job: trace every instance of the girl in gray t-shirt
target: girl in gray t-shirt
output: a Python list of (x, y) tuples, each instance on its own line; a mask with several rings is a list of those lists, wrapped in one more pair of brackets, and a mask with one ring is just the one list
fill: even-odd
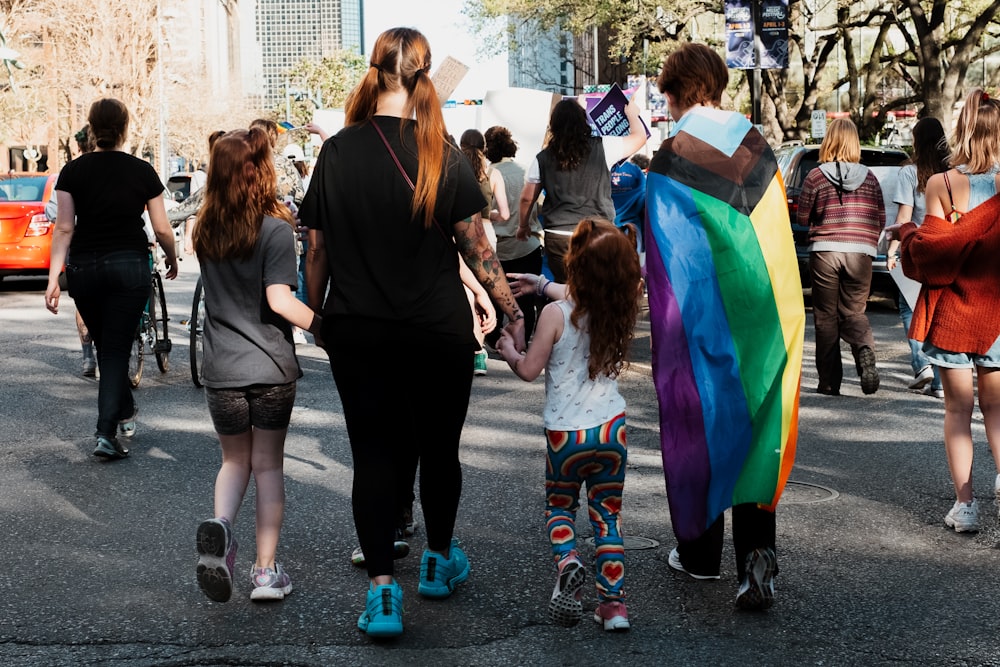
[(256, 487), (256, 559), (251, 576), (251, 600), (279, 600), (292, 591), (291, 579), (275, 558), (284, 511), (283, 449), (300, 371), (292, 337), (292, 325), (317, 333), (321, 319), (294, 296), (297, 285), (297, 263), (292, 212), (274, 197), (276, 177), (270, 144), (264, 130), (254, 128), (229, 132), (213, 145), (203, 205), (193, 239), (205, 289), (204, 383), (209, 411), (222, 448), (222, 465), (215, 483), (214, 518), (202, 522), (197, 529), (197, 581), (208, 598), (226, 602), (232, 594), (237, 544), (232, 527), (252, 474)]

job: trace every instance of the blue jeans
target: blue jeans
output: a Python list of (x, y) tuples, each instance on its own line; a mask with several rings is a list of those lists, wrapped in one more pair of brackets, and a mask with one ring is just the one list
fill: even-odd
[(100, 374), (98, 398), (98, 415), (96, 435), (111, 438), (116, 437), (119, 421), (132, 416), (135, 406), (128, 378), (128, 362), (140, 317), (151, 294), (151, 276), (149, 251), (117, 251), (109, 253), (74, 253), (69, 257), (66, 268), (68, 290), (90, 332), (96, 347)]
[[(908, 338), (911, 354), (911, 366), (915, 377), (924, 367), (931, 365), (934, 375), (931, 386), (934, 390), (943, 388), (937, 365), (932, 365), (930, 360), (922, 351), (922, 343), (911, 338)], [(904, 331), (908, 333), (912, 317), (912, 310), (901, 293), (898, 295), (898, 307), (900, 317), (904, 326)]]

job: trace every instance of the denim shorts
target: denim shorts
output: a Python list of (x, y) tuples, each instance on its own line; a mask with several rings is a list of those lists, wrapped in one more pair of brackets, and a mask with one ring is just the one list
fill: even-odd
[(923, 342), (922, 351), (933, 365), (946, 368), (972, 368), (976, 367), (995, 368), (1000, 368), (1000, 337), (998, 337), (984, 355), (972, 353), (954, 352), (941, 349), (928, 342)]
[(209, 410), (216, 432), (221, 435), (237, 435), (249, 431), (251, 427), (269, 430), (280, 430), (288, 428), (296, 392), (296, 382), (280, 385), (260, 385), (242, 388), (228, 389), (218, 389), (206, 388), (206, 396)]

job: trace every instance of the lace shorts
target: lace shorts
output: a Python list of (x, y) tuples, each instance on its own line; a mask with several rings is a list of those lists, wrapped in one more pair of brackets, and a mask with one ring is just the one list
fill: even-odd
[(206, 396), (209, 410), (216, 432), (221, 435), (236, 435), (249, 431), (251, 427), (269, 430), (282, 430), (288, 427), (296, 393), (296, 382), (280, 385), (261, 385), (232, 389), (216, 389), (206, 388)]

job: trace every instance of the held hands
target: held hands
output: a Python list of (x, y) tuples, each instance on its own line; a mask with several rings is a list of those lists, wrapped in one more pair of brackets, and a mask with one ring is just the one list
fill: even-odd
[(508, 330), (504, 329), (501, 333), (500, 339), (499, 337), (496, 348), (505, 361), (512, 363), (520, 357), (520, 354), (516, 347), (514, 339)]
[(529, 237), (531, 233), (530, 225), (519, 224), (515, 234), (515, 238), (520, 241), (526, 241)]
[(525, 322), (522, 314), (520, 318), (509, 322), (502, 332), (501, 337), (506, 336), (510, 337), (514, 348), (518, 354), (526, 349)]
[(533, 294), (536, 292), (539, 276), (534, 274), (526, 273), (507, 273), (506, 277), (511, 289), (512, 294), (515, 298), (519, 298)]

